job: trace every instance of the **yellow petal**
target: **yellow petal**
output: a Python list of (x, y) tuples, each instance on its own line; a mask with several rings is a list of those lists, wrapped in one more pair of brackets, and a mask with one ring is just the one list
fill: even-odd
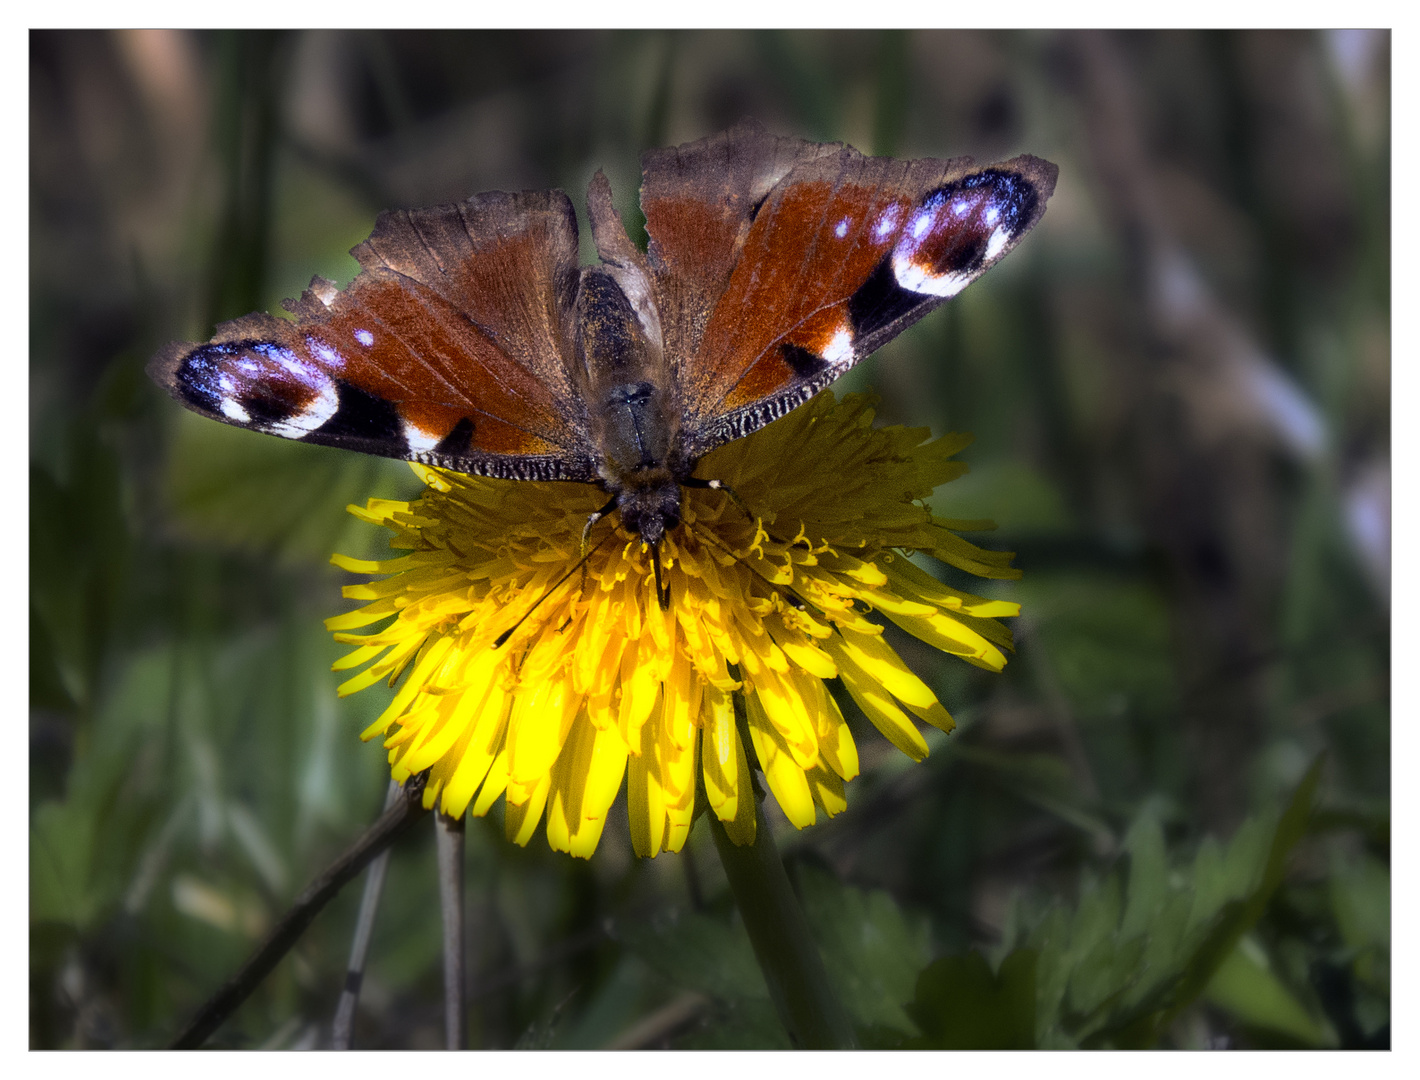
[[(509, 722), (508, 740), (510, 788), (523, 789), (538, 783), (558, 757), (581, 701), (565, 677), (537, 683), (531, 686), (520, 684)], [(523, 801), (518, 791), (518, 801)]]
[(841, 680), (855, 701), (878, 730), (895, 746), (916, 761), (922, 761), (928, 754), (927, 744), (912, 722), (883, 688), (854, 665), (844, 656), (840, 661)]
[(644, 732), (647, 741), (640, 747), (641, 752), (629, 758), (627, 768), (627, 788), (628, 812), (633, 849), (638, 856), (653, 858), (659, 853), (664, 833), (665, 816), (660, 785), (653, 776), (651, 767), (654, 762), (654, 747), (649, 744), (649, 732)]
[(747, 783), (741, 783), (741, 778), (748, 778), (747, 760), (739, 740), (731, 695), (713, 687), (706, 687), (702, 708), (702, 772), (707, 798), (713, 811), (722, 822), (734, 821), (739, 809), (739, 799), (748, 789)]
[(804, 700), (794, 683), (771, 672), (765, 672), (755, 683), (753, 694), (748, 695), (748, 700), (754, 701), (785, 742), (786, 748), (801, 768), (806, 768), (818, 758), (816, 716), (812, 715), (809, 703)]
[[(501, 745), (511, 704), (511, 698), (497, 687), (479, 704), (478, 715), (471, 719), (469, 739), (458, 756), (457, 765), (444, 790), (445, 809), (451, 816), (460, 817), (465, 813), (474, 793), (485, 779)], [(471, 692), (468, 700), (477, 700)]]
[(905, 704), (925, 708), (937, 704), (937, 697), (918, 676), (909, 670), (899, 656), (880, 635), (872, 636), (845, 629), (842, 633), (840, 648), (863, 672), (883, 685), (888, 691)]
[(828, 816), (832, 817), (846, 809), (847, 803), (843, 780), (831, 770), (816, 766), (805, 774), (814, 802), (823, 808)]
[(795, 761), (787, 745), (765, 715), (755, 696), (751, 695), (746, 700), (748, 727), (762, 768), (771, 791), (788, 820), (801, 829), (813, 824), (815, 817), (814, 802), (802, 768)]
[(589, 858), (595, 849), (605, 825), (609, 809), (620, 789), (628, 758), (628, 749), (615, 726), (596, 731), (591, 757), (583, 784), (581, 820), (572, 836), (569, 850), (574, 856)]
[(502, 749), (496, 756), (487, 773), (471, 812), (475, 816), (485, 816), (496, 800), (506, 789), (508, 775), (506, 750)]
[(545, 774), (531, 793), (526, 802), (518, 805), (507, 803), (505, 809), (505, 834), (509, 840), (521, 846), (526, 846), (541, 819), (542, 814), (551, 785), (551, 774)]
[(822, 683), (818, 683), (819, 693), (819, 725), (818, 729), (820, 758), (839, 776), (845, 780), (851, 780), (859, 774), (859, 759), (853, 737), (838, 705), (832, 695)]

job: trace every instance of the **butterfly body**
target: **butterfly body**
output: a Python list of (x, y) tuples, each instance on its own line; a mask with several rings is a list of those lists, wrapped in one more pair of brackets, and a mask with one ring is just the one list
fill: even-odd
[(578, 266), (576, 214), (563, 192), (484, 193), (456, 205), (384, 213), (369, 239), (352, 250), (363, 271), (344, 291), (319, 278), (288, 308), (295, 322), (257, 313), (225, 324), (208, 344), (170, 344), (155, 357), (149, 373), (179, 401), (210, 418), (268, 433), (495, 477), (589, 482), (608, 491), (624, 529), (652, 546), (679, 521), (681, 493), (704, 454), (787, 413), (973, 280), (1008, 252), (1042, 214), (1056, 178), (1055, 166), (1028, 155), (981, 169), (967, 159), (906, 161), (864, 157), (846, 146), (774, 137), (749, 122), (714, 137), (645, 155), (641, 198), (650, 244), (644, 253), (629, 239), (600, 172), (587, 193), (597, 265)]

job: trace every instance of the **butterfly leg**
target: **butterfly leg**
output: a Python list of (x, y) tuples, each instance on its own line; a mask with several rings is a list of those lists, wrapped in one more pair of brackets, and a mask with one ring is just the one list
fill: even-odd
[(618, 505), (618, 499), (614, 496), (609, 502), (597, 511), (590, 515), (583, 529), (581, 540), (581, 557), (585, 558), (588, 552), (589, 536), (594, 525), (612, 511)]

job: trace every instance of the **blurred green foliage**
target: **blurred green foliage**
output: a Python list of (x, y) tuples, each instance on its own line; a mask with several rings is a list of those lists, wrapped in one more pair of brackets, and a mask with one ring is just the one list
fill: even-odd
[[(1390, 1044), (1389, 656), (1389, 36), (1382, 32), (987, 33), (983, 32), (209, 33), (35, 32), (30, 37), (30, 1046), (162, 1046), (243, 959), (301, 888), (377, 815), (387, 782), (382, 751), (355, 738), (384, 705), (376, 691), (338, 702), (324, 617), (344, 609), (331, 552), (376, 558), (385, 542), (341, 507), (417, 489), (403, 465), (256, 436), (188, 416), (147, 380), (143, 364), (165, 340), (206, 338), (215, 323), (296, 295), (314, 273), (344, 282), (379, 209), (459, 199), (484, 189), (563, 187), (578, 196), (600, 165), (635, 236), (637, 154), (756, 117), (775, 130), (906, 156), (1045, 156), (1061, 165), (1061, 183), (1039, 228), (999, 269), (849, 374), (839, 389), (875, 391), (882, 421), (975, 432), (970, 474), (933, 496), (938, 513), (1000, 523), (982, 542), (1016, 551), (1025, 579), (988, 588), (1024, 605), (1014, 658), (1000, 677), (953, 663), (888, 628), (889, 637), (960, 721), (919, 766), (890, 750), (844, 699), (864, 763), (845, 814), (800, 834), (772, 818), (833, 985), (866, 1046), (1378, 1047)], [(632, 858), (622, 809), (590, 863), (507, 844), (496, 812), (467, 829), (470, 1042), (479, 1047), (786, 1047), (702, 822), (681, 857)], [(395, 848), (355, 1027), (360, 1047), (442, 1046), (440, 935), (432, 838), (422, 829)], [(213, 1043), (233, 1047), (327, 1046), (358, 899), (347, 889)]]

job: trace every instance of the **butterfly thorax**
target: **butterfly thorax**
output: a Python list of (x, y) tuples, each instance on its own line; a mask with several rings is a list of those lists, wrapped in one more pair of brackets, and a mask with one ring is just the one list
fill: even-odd
[(623, 528), (653, 545), (679, 521), (680, 498), (676, 453), (679, 419), (658, 340), (654, 339), (612, 273), (600, 266), (583, 270), (577, 302), (578, 337), (588, 385), (589, 420), (592, 438), (599, 454), (598, 472), (602, 485), (615, 497)]

